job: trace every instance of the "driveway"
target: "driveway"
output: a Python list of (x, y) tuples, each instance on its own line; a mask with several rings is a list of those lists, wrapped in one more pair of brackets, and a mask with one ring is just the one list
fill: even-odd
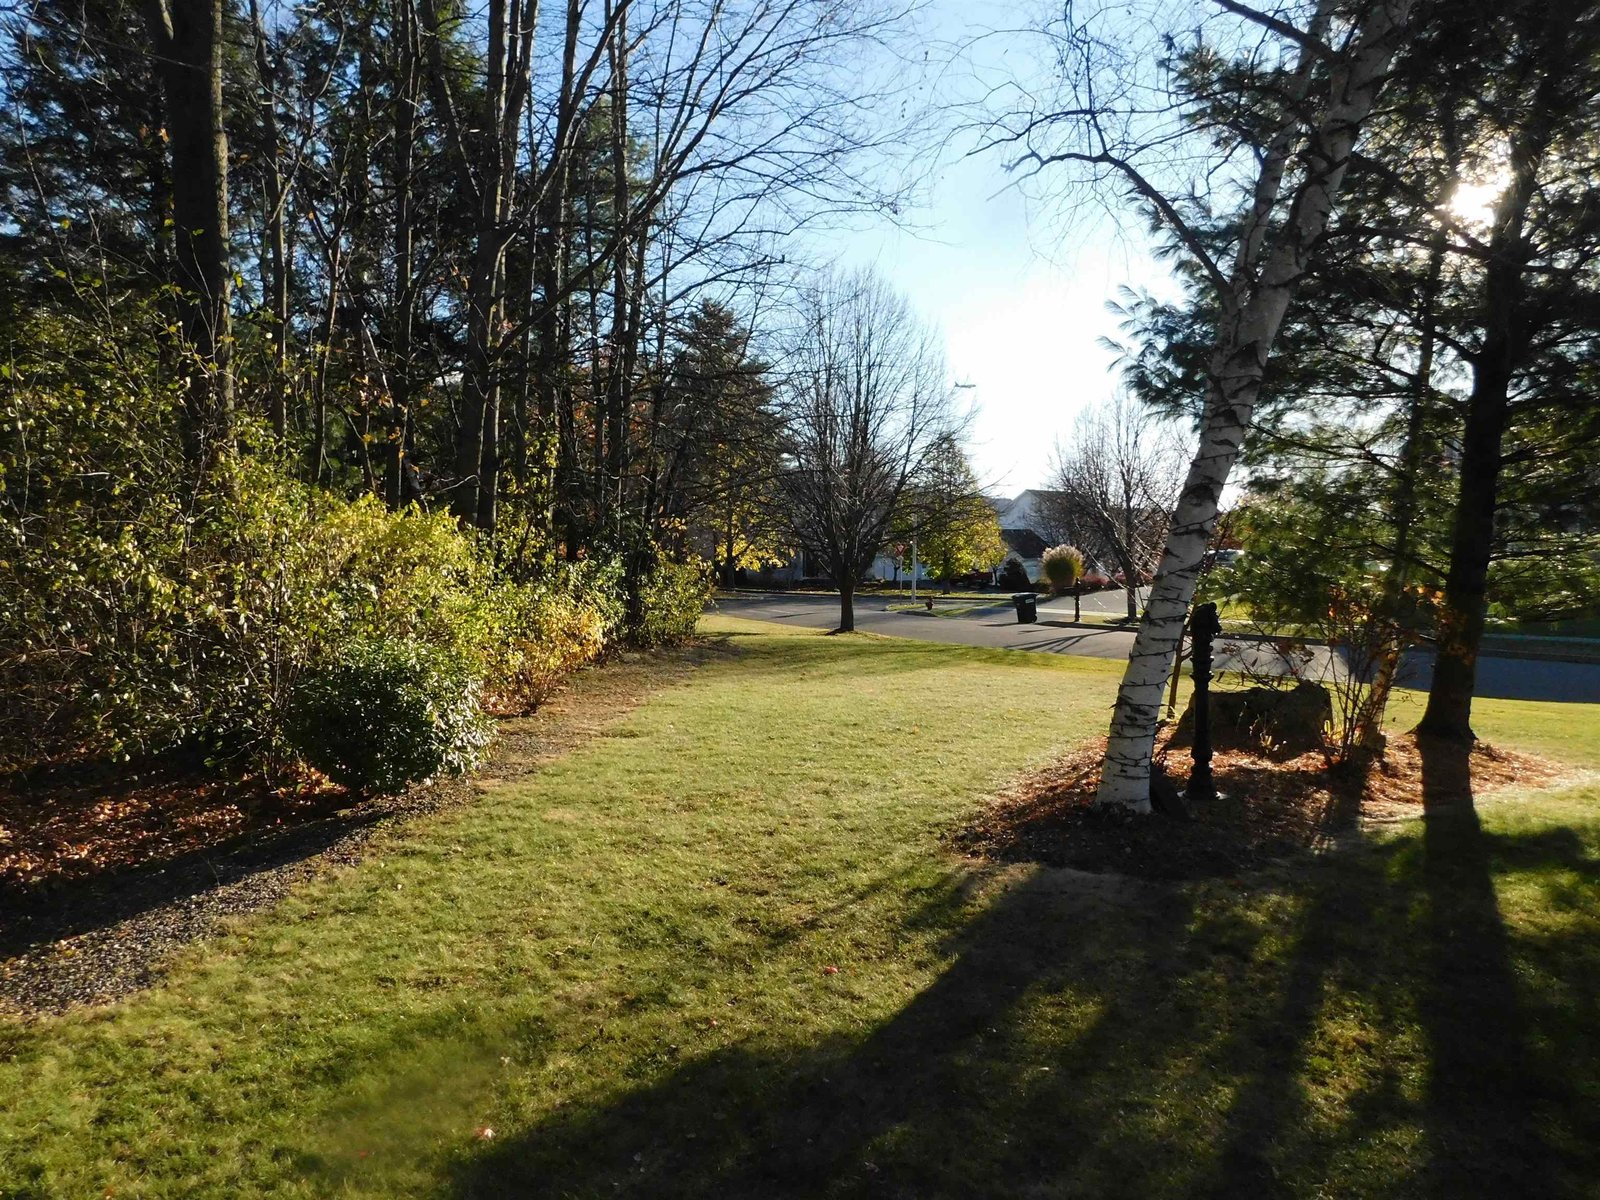
[[(941, 617), (912, 612), (889, 612), (889, 600), (858, 597), (855, 606), (856, 626), (859, 631), (953, 644), (1084, 656), (1118, 660), (1126, 659), (1134, 637), (1133, 630), (1071, 624), (1072, 604), (1057, 601), (1041, 607), (1037, 624), (1018, 625), (1010, 608)], [(1479, 663), (1477, 694), (1484, 697), (1600, 703), (1600, 664), (1485, 657)], [(729, 615), (815, 628), (836, 628), (839, 612), (837, 596), (754, 594), (715, 601), (716, 610)], [(1275, 673), (1272, 653), (1252, 643), (1219, 640), (1218, 670), (1238, 670), (1247, 656), (1259, 671)], [(1422, 653), (1407, 655), (1399, 681), (1405, 686), (1425, 689), (1431, 677), (1432, 656)], [(1118, 591), (1084, 598), (1084, 611), (1124, 613), (1125, 597)], [(1106, 604), (1108, 608), (1090, 609), (1090, 601)]]

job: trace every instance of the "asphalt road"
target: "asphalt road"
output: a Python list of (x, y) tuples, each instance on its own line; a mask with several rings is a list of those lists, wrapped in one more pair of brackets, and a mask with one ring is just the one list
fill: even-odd
[[(858, 631), (955, 644), (1125, 660), (1134, 636), (1131, 630), (1072, 624), (1072, 601), (1041, 606), (1037, 624), (1020, 625), (1010, 610), (944, 617), (888, 610), (889, 601), (857, 597), (855, 610)], [(1485, 657), (1479, 663), (1477, 694), (1486, 697), (1600, 703), (1600, 664)], [(730, 615), (815, 628), (836, 628), (839, 614), (838, 598), (824, 595), (752, 595), (716, 601), (716, 610)], [(1246, 643), (1231, 653), (1219, 642), (1218, 669), (1239, 669), (1238, 656), (1250, 655), (1258, 669), (1272, 671), (1271, 654)], [(1400, 681), (1404, 686), (1426, 688), (1431, 674), (1431, 656), (1414, 653), (1404, 662)], [(1126, 605), (1121, 592), (1084, 597), (1084, 611), (1123, 613)], [(1091, 610), (1090, 601), (1107, 607)]]

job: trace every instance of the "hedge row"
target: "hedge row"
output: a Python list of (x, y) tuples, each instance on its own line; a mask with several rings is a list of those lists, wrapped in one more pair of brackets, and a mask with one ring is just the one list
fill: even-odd
[(287, 465), (248, 455), (225, 457), (198, 491), (186, 485), (169, 396), (91, 384), (42, 368), (22, 379), (13, 370), (0, 394), (0, 695), (0, 768), (69, 755), (132, 754), (188, 745), (261, 768), (309, 764), (354, 789), (387, 789), (473, 764), (487, 742), (487, 713), (523, 711), (540, 702), (563, 676), (624, 637), (655, 644), (688, 636), (708, 593), (705, 573), (696, 566), (661, 562), (645, 575), (632, 605), (625, 604), (621, 567), (611, 562), (550, 562), (525, 583), (495, 571), (493, 549), (441, 514), (388, 510), (371, 495), (351, 500), (296, 481)]

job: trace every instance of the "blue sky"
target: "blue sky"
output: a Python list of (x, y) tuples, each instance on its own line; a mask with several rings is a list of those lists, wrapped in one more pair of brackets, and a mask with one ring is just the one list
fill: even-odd
[(963, 394), (976, 408), (969, 447), (974, 464), (987, 486), (1006, 496), (1044, 483), (1054, 443), (1084, 406), (1108, 397), (1114, 388), (1113, 355), (1098, 343), (1101, 336), (1118, 336), (1117, 319), (1105, 307), (1123, 284), (1166, 292), (1171, 286), (1165, 269), (1152, 260), (1138, 235), (1118, 231), (1109, 220), (1084, 218), (1067, 224), (1009, 187), (995, 159), (962, 161), (944, 168), (920, 219), (927, 227), (911, 233), (885, 224), (839, 238), (838, 266), (874, 264), (942, 330), (954, 379), (975, 385)]
[[(1052, 448), (1083, 406), (1108, 397), (1116, 384), (1109, 370), (1113, 357), (1097, 339), (1118, 334), (1116, 319), (1105, 307), (1123, 284), (1168, 293), (1174, 290), (1166, 269), (1152, 259), (1136, 219), (1124, 226), (1097, 210), (1082, 209), (1069, 220), (1047, 200), (1028, 197), (1005, 172), (998, 154), (966, 158), (960, 143), (928, 166), (923, 207), (905, 214), (911, 229), (884, 222), (829, 237), (835, 266), (846, 269), (872, 263), (943, 332), (953, 377), (975, 386), (962, 394), (977, 408), (969, 447), (978, 473), (995, 492), (1010, 495), (1045, 482)], [(933, 0), (918, 20), (931, 42), (965, 42), (978, 25), (1017, 22), (1024, 4), (962, 3), (958, 0)], [(986, 38), (978, 52), (986, 62), (964, 64), (961, 75), (1033, 70), (1032, 46), (1021, 34)], [(962, 90), (946, 76), (945, 93)]]

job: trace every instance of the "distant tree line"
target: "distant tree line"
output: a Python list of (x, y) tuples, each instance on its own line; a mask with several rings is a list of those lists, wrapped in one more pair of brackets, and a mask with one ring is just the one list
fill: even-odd
[(392, 0), (310, 7), (265, 0), (40, 0), (4, 16), (5, 120), (0, 125), (0, 263), (8, 337), (21, 337), (20, 313), (55, 310), (118, 329), (140, 368), (183, 391), (181, 435), (196, 483), (225, 451), (270, 440), (315, 485), (450, 508), (464, 524), (497, 537), (503, 555), (617, 553), (636, 577), (656, 553), (684, 554), (691, 539), (726, 570), (781, 550), (770, 505), (781, 454), (776, 401), (783, 352), (757, 349), (787, 319), (796, 276), (779, 243), (812, 221), (892, 203), (883, 147), (892, 131), (875, 109), (890, 90), (874, 80), (874, 50), (897, 33), (902, 12), (892, 4), (805, 0), (780, 5), (706, 0), (492, 0), (481, 10), (438, 0)]

